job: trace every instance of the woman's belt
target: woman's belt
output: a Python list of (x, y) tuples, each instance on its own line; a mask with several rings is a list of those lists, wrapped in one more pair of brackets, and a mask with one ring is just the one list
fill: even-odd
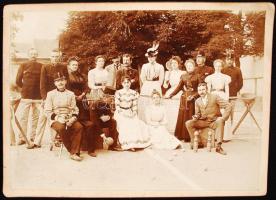
[(131, 108), (132, 107), (122, 107), (120, 106), (121, 109), (127, 110)]
[(95, 83), (95, 86), (103, 86), (103, 83)]
[(145, 79), (148, 81), (159, 81), (159, 77), (156, 77), (152, 79)]

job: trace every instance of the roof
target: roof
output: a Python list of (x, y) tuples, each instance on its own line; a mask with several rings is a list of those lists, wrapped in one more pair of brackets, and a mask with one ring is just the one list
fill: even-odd
[(28, 58), (28, 52), (30, 48), (35, 48), (38, 52), (38, 58), (49, 58), (50, 56), (51, 51), (56, 48), (58, 48), (58, 44), (59, 44), (58, 40), (54, 39), (34, 39), (32, 43), (24, 43), (16, 42), (14, 43), (15, 47), (14, 47), (16, 58)]

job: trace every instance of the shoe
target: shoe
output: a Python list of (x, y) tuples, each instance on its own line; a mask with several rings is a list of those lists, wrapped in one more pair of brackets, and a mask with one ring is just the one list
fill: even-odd
[(36, 144), (30, 143), (30, 145), (26, 145), (28, 146), (25, 148), (30, 149), (34, 149), (35, 145)]
[(33, 143), (32, 143), (26, 147), (28, 149), (41, 148), (41, 145), (37, 145)]
[(92, 157), (97, 157), (97, 154), (94, 152), (89, 152), (88, 155)]
[(137, 150), (134, 148), (129, 149), (130, 151), (135, 152)]
[(114, 147), (110, 150), (115, 151), (125, 151), (119, 146), (115, 146), (117, 147)]
[(70, 157), (71, 159), (77, 161), (81, 161), (82, 159), (82, 158), (75, 154), (71, 154)]
[(17, 144), (17, 145), (21, 145), (26, 144), (26, 141), (22, 140), (20, 140)]
[(217, 146), (219, 147), (216, 147), (216, 152), (222, 154), (223, 155), (227, 155), (227, 153), (225, 152), (221, 146)]
[(31, 137), (30, 142), (34, 142), (34, 139), (32, 138)]
[(76, 155), (83, 159), (83, 157), (80, 153), (76, 153)]
[(224, 140), (221, 142), (226, 143), (232, 141), (230, 140)]
[(34, 148), (41, 148), (41, 145), (34, 144)]

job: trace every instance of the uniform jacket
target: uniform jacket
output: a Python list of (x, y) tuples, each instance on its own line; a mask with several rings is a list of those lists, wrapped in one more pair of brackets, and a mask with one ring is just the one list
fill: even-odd
[(29, 61), (24, 63), (19, 67), (18, 72), (16, 78), (16, 84), (20, 87), (22, 88), (21, 95), (23, 99), (41, 99), (39, 83), (40, 81), (40, 79), (42, 64), (36, 61)]
[(63, 73), (68, 79), (68, 74), (66, 65), (59, 63), (58, 62), (55, 66), (52, 64), (47, 64), (42, 66), (40, 80), (40, 93), (43, 100), (45, 100), (48, 92), (56, 88), (56, 87), (54, 84), (54, 75), (58, 73), (57, 72)]
[(68, 119), (72, 117), (73, 116), (78, 116), (79, 110), (76, 104), (75, 96), (73, 92), (66, 89), (66, 90), (61, 92), (56, 89), (53, 90), (47, 93), (47, 98), (46, 98), (44, 110), (47, 117), (50, 122), (50, 125), (54, 122), (55, 116), (60, 115), (65, 115)]
[(214, 68), (207, 66), (197, 66), (195, 69), (195, 73), (199, 74), (201, 82), (204, 82), (205, 78), (209, 75), (213, 74), (214, 72)]
[(237, 96), (237, 94), (243, 86), (243, 79), (241, 71), (238, 67), (230, 66), (232, 67), (227, 67), (223, 68), (221, 72), (231, 77), (231, 83), (229, 85), (229, 96)]

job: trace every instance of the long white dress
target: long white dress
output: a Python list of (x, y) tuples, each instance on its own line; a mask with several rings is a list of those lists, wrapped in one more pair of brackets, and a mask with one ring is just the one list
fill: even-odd
[(93, 100), (98, 100), (102, 98), (104, 94), (102, 88), (101, 90), (100, 86), (106, 85), (108, 81), (109, 74), (105, 69), (101, 69), (95, 68), (88, 72), (88, 85), (91, 90), (90, 95)]
[(161, 87), (163, 83), (164, 79), (164, 66), (158, 63), (150, 64), (152, 63), (147, 63), (142, 66), (140, 77), (142, 82), (142, 85), (140, 94), (146, 96), (151, 96), (153, 89), (155, 89), (161, 93), (162, 95)]
[[(169, 96), (175, 89), (178, 85), (180, 80), (181, 75), (182, 75), (187, 72), (181, 70), (173, 70), (169, 71), (166, 71), (165, 74), (165, 81), (168, 81), (169, 85), (170, 83), (170, 88), (166, 91), (165, 96)], [(172, 98), (176, 99), (180, 99), (181, 96), (183, 92), (182, 90), (174, 96)]]
[(146, 122), (148, 126), (149, 131), (152, 145), (153, 148), (160, 149), (175, 149), (181, 145), (181, 142), (175, 137), (171, 134), (170, 134), (166, 128), (167, 120), (165, 107), (162, 105), (150, 105), (146, 110)]
[[(138, 119), (137, 110), (138, 96), (140, 95), (135, 91), (130, 89), (127, 91), (122, 89), (116, 91), (115, 96), (115, 100), (116, 110), (114, 114), (114, 118), (117, 123), (117, 130), (119, 134), (118, 138), (122, 149), (127, 150), (133, 148), (145, 148), (150, 146), (150, 136), (146, 124), (142, 121)], [(129, 114), (133, 114), (133, 117), (128, 117), (124, 115), (131, 115)]]
[[(231, 77), (227, 75), (220, 73), (215, 73), (211, 75), (210, 75), (205, 78), (205, 82), (211, 87), (211, 92), (212, 94), (216, 94), (222, 98), (227, 101), (229, 101), (229, 93), (226, 93), (225, 90), (225, 86), (229, 85), (231, 81)], [(232, 128), (230, 120), (227, 120), (225, 123), (224, 130), (224, 134), (223, 139), (226, 140), (231, 140), (232, 136)], [(221, 109), (221, 113), (223, 113), (225, 109)]]

